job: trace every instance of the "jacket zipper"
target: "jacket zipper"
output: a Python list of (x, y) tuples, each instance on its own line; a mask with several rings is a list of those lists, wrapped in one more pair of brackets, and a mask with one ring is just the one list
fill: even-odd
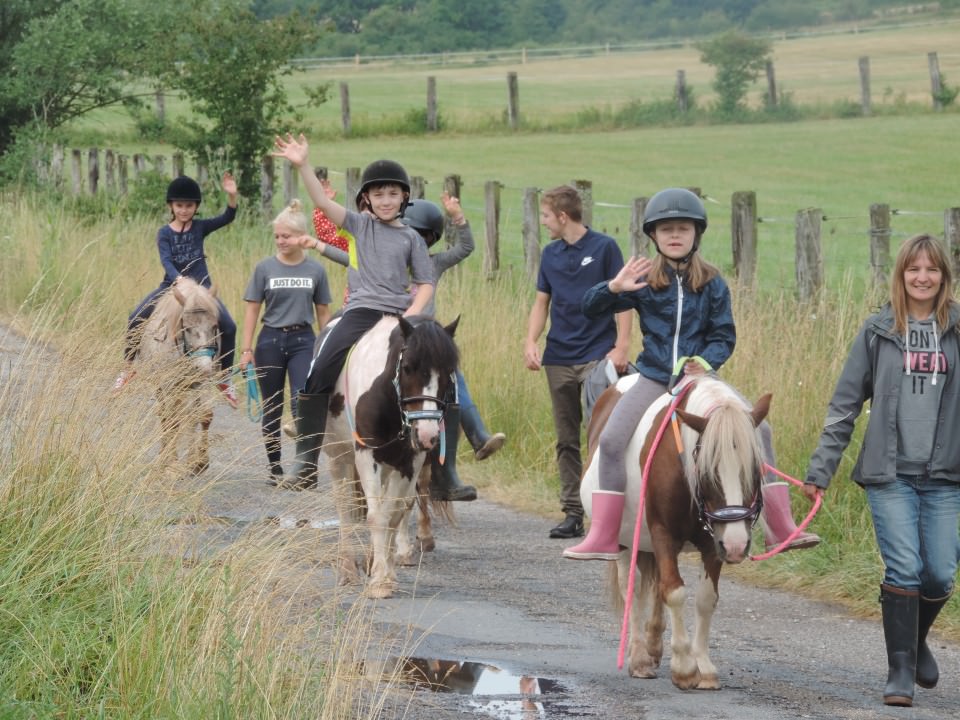
[(678, 355), (679, 337), (682, 315), (682, 306), (684, 296), (681, 277), (678, 271), (676, 275), (677, 280), (678, 300), (675, 329), (672, 351), (672, 367), (675, 371), (678, 360)]

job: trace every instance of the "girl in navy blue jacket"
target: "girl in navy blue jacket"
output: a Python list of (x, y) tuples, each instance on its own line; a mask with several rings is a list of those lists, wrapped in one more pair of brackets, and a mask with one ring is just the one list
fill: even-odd
[[(716, 371), (727, 361), (735, 348), (736, 336), (729, 288), (717, 269), (698, 255), (699, 242), (707, 226), (706, 211), (701, 201), (692, 191), (671, 187), (652, 196), (645, 211), (643, 230), (653, 241), (658, 254), (653, 260), (633, 257), (612, 280), (596, 285), (585, 294), (582, 304), (584, 315), (596, 317), (633, 308), (637, 311), (643, 336), (643, 348), (636, 362), (640, 378), (617, 403), (599, 438), (600, 489), (593, 494), (590, 532), (583, 542), (564, 551), (565, 558), (616, 560), (620, 549), (618, 540), (626, 483), (626, 448), (647, 408), (665, 392), (678, 359), (700, 357)], [(788, 536), (794, 528), (786, 485), (771, 485), (764, 488), (764, 511), (769, 545)], [(772, 443), (768, 424), (760, 426), (768, 463), (773, 464)], [(803, 533), (790, 547), (809, 547), (820, 541), (815, 535)], [(688, 360), (682, 369), (687, 376), (707, 372), (699, 362)]]

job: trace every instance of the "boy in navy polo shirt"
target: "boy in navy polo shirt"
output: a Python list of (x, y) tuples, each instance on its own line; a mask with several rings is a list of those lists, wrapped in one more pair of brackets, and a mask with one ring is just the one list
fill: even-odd
[[(582, 464), (580, 437), (583, 415), (581, 400), (582, 384), (596, 362), (606, 357), (611, 359), (618, 371), (623, 372), (627, 367), (632, 318), (628, 311), (602, 319), (589, 319), (581, 312), (581, 301), (585, 292), (595, 284), (615, 275), (623, 266), (623, 257), (615, 239), (590, 229), (582, 223), (582, 202), (574, 187), (560, 186), (544, 193), (540, 207), (541, 223), (555, 240), (542, 250), (536, 297), (529, 317), (524, 353), (526, 368), (535, 371), (544, 368), (551, 397), (557, 439), (556, 452), (561, 485), (561, 504), (565, 519), (550, 531), (550, 537), (564, 539), (582, 536), (584, 511), (579, 495)], [(542, 357), (539, 350), (538, 340), (546, 326), (549, 315), (550, 325)]]

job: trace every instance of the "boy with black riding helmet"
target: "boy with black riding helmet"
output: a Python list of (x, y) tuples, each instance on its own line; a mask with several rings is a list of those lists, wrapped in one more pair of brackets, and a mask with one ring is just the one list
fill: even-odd
[[(149, 293), (129, 316), (125, 352), (128, 365), (115, 381), (114, 391), (122, 389), (133, 376), (132, 363), (136, 356), (137, 330), (152, 313), (157, 299), (182, 276), (190, 277), (206, 288), (212, 285), (204, 251), (204, 241), (209, 234), (231, 223), (235, 219), (237, 208), (237, 184), (231, 173), (225, 172), (222, 177), (221, 184), (228, 197), (228, 205), (221, 215), (208, 219), (195, 217), (202, 200), (201, 188), (195, 180), (186, 176), (179, 176), (169, 183), (166, 194), (166, 202), (171, 212), (171, 222), (159, 229), (156, 241), (164, 275), (159, 287)], [(220, 312), (218, 321), (220, 334), (220, 365), (222, 370), (227, 370), (233, 365), (237, 327), (225, 306), (218, 298)], [(237, 408), (237, 396), (228, 376), (218, 386), (231, 407)]]
[[(697, 251), (707, 225), (707, 213), (698, 195), (684, 188), (669, 188), (656, 193), (646, 205), (642, 230), (651, 238), (657, 251), (656, 258), (633, 257), (613, 279), (597, 284), (584, 295), (582, 305), (586, 316), (597, 317), (634, 308), (638, 313), (644, 346), (636, 361), (639, 374), (637, 382), (619, 399), (600, 435), (598, 455), (600, 487), (592, 496), (591, 526), (584, 541), (563, 551), (564, 558), (616, 560), (620, 550), (618, 538), (625, 501), (627, 446), (647, 408), (666, 391), (680, 358), (701, 358), (713, 370), (719, 369), (729, 358), (735, 347), (736, 335), (729, 288), (716, 267), (706, 262)], [(769, 482), (763, 486), (764, 516), (768, 547), (778, 544), (796, 529), (790, 510), (789, 490), (783, 483)], [(770, 426), (765, 421), (759, 426), (767, 463), (774, 465)], [(816, 535), (802, 532), (787, 549), (813, 546), (820, 541)], [(681, 370), (689, 376), (708, 372), (700, 362), (688, 359)]]
[[(422, 237), (399, 221), (409, 201), (410, 183), (406, 172), (400, 164), (390, 160), (374, 161), (363, 171), (357, 199), (358, 213), (348, 210), (328, 196), (309, 163), (309, 147), (305, 137), (288, 134), (286, 138), (276, 137), (274, 156), (285, 158), (298, 169), (311, 199), (329, 219), (349, 234), (348, 271), (349, 301), (341, 318), (323, 339), (311, 366), (305, 386), (298, 396), (296, 424), (298, 433), (294, 475), (289, 487), (303, 488), (315, 485), (318, 456), (322, 445), (329, 399), (351, 346), (384, 316), (402, 314), (406, 316), (420, 314), (432, 298), (434, 288), (433, 269)], [(418, 289), (414, 297), (410, 292), (411, 283)]]
[[(456, 469), (456, 454), (461, 424), (478, 461), (487, 458), (501, 448), (507, 437), (502, 433), (489, 434), (470, 395), (462, 372), (458, 369), (456, 373), (456, 401), (447, 404), (445, 415), (445, 426), (447, 454), (445, 462), (441, 465), (435, 453), (431, 453), (432, 472), (431, 493), (437, 500), (468, 501), (476, 499), (477, 495), (475, 487), (462, 483)], [(471, 229), (458, 200), (444, 191), (440, 199), (456, 231), (456, 242), (449, 248), (430, 254), (435, 270), (435, 280), (438, 285), (443, 273), (465, 259), (473, 252), (475, 245)], [(444, 214), (435, 203), (421, 199), (411, 201), (401, 221), (417, 230), (430, 249), (443, 237), (445, 226)], [(424, 309), (424, 314), (435, 315), (434, 298)]]

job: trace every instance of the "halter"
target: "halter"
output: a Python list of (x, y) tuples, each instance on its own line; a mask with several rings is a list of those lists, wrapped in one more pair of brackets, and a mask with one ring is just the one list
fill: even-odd
[(183, 316), (189, 313), (194, 314), (200, 314), (206, 312), (203, 310), (184, 310), (179, 321), (178, 334), (180, 338), (179, 344), (181, 352), (184, 356), (189, 358), (200, 357), (207, 357), (214, 358), (219, 350), (219, 344), (211, 344), (193, 348), (188, 345), (185, 329), (183, 322)]

